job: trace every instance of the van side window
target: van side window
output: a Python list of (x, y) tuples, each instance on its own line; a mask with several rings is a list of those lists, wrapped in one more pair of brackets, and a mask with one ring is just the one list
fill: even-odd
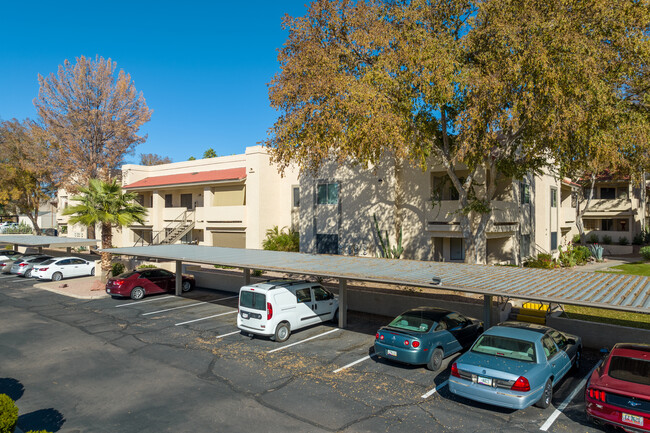
[(323, 301), (327, 300), (332, 299), (332, 297), (330, 293), (322, 287), (320, 286), (315, 286), (311, 289), (313, 289), (314, 300), (317, 301)]
[(311, 300), (310, 288), (306, 288), (302, 289), (296, 290), (296, 294), (297, 302), (299, 303), (310, 302)]

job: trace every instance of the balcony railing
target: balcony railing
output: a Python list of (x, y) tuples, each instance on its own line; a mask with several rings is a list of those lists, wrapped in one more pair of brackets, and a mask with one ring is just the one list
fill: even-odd
[(586, 212), (615, 212), (632, 211), (632, 205), (631, 200), (627, 199), (592, 199)]

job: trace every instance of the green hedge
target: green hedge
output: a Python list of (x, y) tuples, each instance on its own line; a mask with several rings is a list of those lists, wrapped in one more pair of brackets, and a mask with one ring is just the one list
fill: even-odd
[(650, 260), (650, 246), (645, 246), (647, 247), (643, 247), (640, 249), (640, 253), (645, 260)]
[(0, 394), (0, 433), (13, 433), (15, 429), (18, 418), (18, 409), (14, 402), (10, 397), (5, 394)]
[(116, 262), (111, 265), (111, 272), (112, 276), (116, 276), (121, 274), (125, 271), (125, 267), (122, 263), (118, 262)]

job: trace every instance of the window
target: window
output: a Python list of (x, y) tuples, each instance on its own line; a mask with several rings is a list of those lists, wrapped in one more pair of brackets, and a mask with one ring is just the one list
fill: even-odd
[(600, 198), (603, 199), (615, 199), (616, 197), (616, 188), (607, 188), (601, 187), (600, 190)]
[(558, 233), (556, 232), (551, 232), (551, 250), (556, 250), (558, 245)]
[(441, 319), (446, 323), (447, 329), (452, 330), (456, 329), (454, 328), (464, 327), (465, 323), (465, 319), (457, 313), (451, 313)]
[(317, 204), (338, 204), (339, 187), (338, 183), (331, 183), (327, 184), (319, 184), (317, 194)]
[(553, 187), (551, 187), (550, 192), (550, 204), (551, 208), (556, 208), (557, 206), (557, 188)]
[(599, 220), (595, 219), (584, 219), (585, 230), (590, 230), (590, 231), (594, 230), (598, 230), (600, 229)]
[(521, 204), (529, 204), (530, 202), (530, 185), (524, 182), (521, 182), (520, 185)]
[(617, 189), (617, 198), (627, 200), (628, 198), (628, 188), (626, 187), (620, 187), (618, 188)]
[(322, 287), (320, 286), (314, 286), (316, 287), (312, 287), (314, 299), (316, 301), (326, 301), (332, 299), (333, 299), (333, 295)]
[(192, 203), (192, 194), (181, 194), (180, 198), (181, 202), (181, 207), (184, 207), (190, 210), (193, 208)]
[(626, 219), (616, 219), (616, 230), (619, 231), (627, 231), (628, 229), (628, 220)]
[(450, 238), (450, 260), (465, 260), (464, 249), (464, 239), (460, 238)]
[(650, 361), (644, 359), (623, 357), (624, 356), (613, 356), (610, 362), (609, 371), (608, 373), (610, 377), (623, 381), (636, 383), (648, 386), (650, 383)]
[(547, 360), (548, 359), (552, 358), (557, 352), (557, 347), (556, 347), (554, 342), (553, 341), (548, 335), (544, 335), (542, 338), (542, 343)]
[(173, 207), (172, 200), (172, 194), (166, 194), (165, 197), (165, 207), (168, 208)]
[(317, 254), (338, 254), (338, 235), (328, 234), (317, 234), (316, 239)]
[(144, 195), (140, 194), (139, 194), (135, 197), (135, 201), (142, 206), (144, 206)]
[(557, 331), (554, 330), (549, 332), (549, 334), (560, 350), (564, 350), (568, 344), (568, 341), (564, 335)]
[(455, 186), (452, 185), (449, 189), (449, 199), (455, 201), (459, 200), (459, 195), (458, 191)]
[(606, 231), (612, 231), (614, 227), (614, 220), (612, 219), (602, 219), (601, 222), (601, 230)]
[(309, 302), (311, 301), (311, 297), (310, 288), (304, 288), (302, 289), (296, 290), (296, 298), (298, 303), (302, 303)]
[(240, 306), (242, 307), (265, 311), (266, 309), (266, 298), (265, 294), (253, 292), (242, 290), (240, 296)]
[(530, 255), (531, 238), (529, 233), (521, 236), (520, 247), (521, 256), (526, 257)]
[(298, 187), (293, 187), (292, 191), (293, 201), (293, 207), (297, 207), (296, 208), (300, 206), (300, 188)]

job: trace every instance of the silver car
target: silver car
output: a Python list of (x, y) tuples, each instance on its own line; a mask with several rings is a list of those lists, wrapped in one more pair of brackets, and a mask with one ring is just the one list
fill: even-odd
[(10, 273), (25, 277), (31, 277), (32, 270), (34, 266), (39, 264), (47, 260), (52, 258), (52, 256), (46, 255), (40, 255), (38, 256), (30, 257), (19, 260), (13, 263), (11, 267)]

